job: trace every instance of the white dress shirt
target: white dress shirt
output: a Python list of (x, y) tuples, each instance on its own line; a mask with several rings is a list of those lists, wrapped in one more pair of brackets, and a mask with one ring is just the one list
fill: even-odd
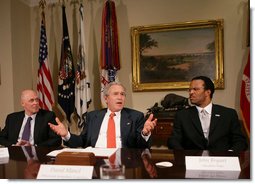
[[(107, 110), (107, 112), (105, 115), (102, 123), (100, 129), (97, 141), (95, 147), (102, 148), (107, 148), (107, 135), (108, 121), (110, 117), (111, 112), (108, 108)], [(120, 124), (121, 116), (121, 111), (117, 112), (115, 112), (114, 120), (115, 124), (116, 140), (116, 148), (120, 148), (122, 147), (121, 130)], [(141, 131), (141, 135), (145, 141), (148, 141), (151, 135), (151, 132), (146, 136), (143, 135)], [(68, 134), (64, 137), (61, 138), (65, 141), (67, 141), (69, 140), (71, 136), (70, 132), (68, 132)]]
[[(102, 123), (101, 126), (99, 134), (95, 147), (106, 148), (107, 146), (107, 135), (108, 121), (110, 117), (111, 112), (108, 108), (107, 110), (107, 113), (105, 115)], [(121, 134), (120, 125), (121, 113), (120, 113), (121, 111), (117, 112), (115, 112), (114, 121), (115, 125), (116, 141), (116, 146), (117, 148), (121, 148), (122, 147)]]

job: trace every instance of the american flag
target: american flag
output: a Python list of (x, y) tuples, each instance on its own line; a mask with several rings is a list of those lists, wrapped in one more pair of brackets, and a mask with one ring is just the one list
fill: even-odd
[(78, 119), (78, 123), (77, 121), (78, 128), (82, 128), (83, 127), (85, 123), (87, 110), (92, 100), (91, 98), (90, 85), (89, 77), (88, 72), (88, 62), (86, 61), (85, 52), (85, 42), (84, 31), (84, 27), (83, 18), (84, 20), (83, 13), (83, 6), (84, 5), (80, 4), (79, 13), (80, 11), (80, 26), (78, 42), (78, 53), (77, 68), (76, 73), (75, 94), (75, 106), (76, 112)]
[(42, 109), (48, 110), (52, 110), (52, 107), (54, 103), (53, 83), (52, 81), (51, 74), (48, 64), (48, 54), (47, 41), (45, 23), (45, 15), (43, 11), (42, 14), (41, 26), (40, 39), (39, 58), (38, 81), (37, 86), (37, 89), (39, 97), (39, 104)]

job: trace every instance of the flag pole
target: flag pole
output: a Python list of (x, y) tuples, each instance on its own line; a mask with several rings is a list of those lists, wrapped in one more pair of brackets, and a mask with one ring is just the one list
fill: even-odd
[(38, 57), (39, 65), (38, 73), (37, 90), (39, 98), (39, 102), (40, 108), (47, 110), (52, 110), (52, 106), (54, 105), (54, 98), (53, 81), (52, 81), (50, 69), (48, 63), (49, 59), (48, 57), (48, 53), (47, 38), (46, 33), (45, 16), (44, 9), (46, 5), (46, 1), (45, 0), (41, 0), (39, 3), (40, 8), (42, 8), (41, 17), (40, 35), (39, 58)]
[(62, 5), (65, 6), (65, 5), (68, 0), (59, 0), (59, 3), (63, 2), (62, 3)]

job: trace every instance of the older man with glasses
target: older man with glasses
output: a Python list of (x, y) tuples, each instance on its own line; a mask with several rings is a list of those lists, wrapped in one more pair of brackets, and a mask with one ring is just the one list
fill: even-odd
[(210, 78), (203, 76), (199, 76), (192, 79), (188, 90), (190, 102), (195, 106), (177, 112), (174, 122), (174, 127), (172, 135), (168, 138), (168, 145), (169, 149), (203, 150), (207, 150), (226, 151), (228, 150), (239, 151), (247, 149), (247, 142), (245, 137), (243, 134), (240, 122), (239, 123), (237, 112), (233, 109), (229, 108), (219, 105), (213, 104), (212, 100), (214, 92), (214, 85)]

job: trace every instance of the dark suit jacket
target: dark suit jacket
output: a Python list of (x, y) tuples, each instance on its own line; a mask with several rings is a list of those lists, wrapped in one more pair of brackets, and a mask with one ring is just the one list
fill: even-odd
[[(48, 124), (48, 122), (50, 122), (54, 124), (57, 124), (55, 120), (55, 115), (53, 112), (40, 109), (36, 116), (35, 122), (34, 133), (34, 144), (38, 146), (60, 146), (62, 141), (60, 136), (59, 136), (53, 132), (50, 128)], [(20, 111), (22, 112), (17, 112), (10, 114), (7, 116), (4, 129), (0, 132), (0, 144), (6, 146), (10, 146), (17, 143), (17, 141), (22, 124), (23, 120), (25, 116), (25, 111)]]
[(202, 150), (214, 150), (225, 151), (230, 149), (236, 151), (244, 150), (247, 149), (247, 142), (245, 137), (242, 132), (241, 125), (238, 119), (237, 113), (234, 109), (228, 108), (218, 105), (213, 104), (212, 109), (211, 121), (210, 126), (208, 142), (204, 135), (202, 129), (201, 123), (199, 118), (197, 108), (194, 106), (184, 110), (177, 112), (174, 122), (174, 127), (172, 135), (168, 140), (168, 145), (169, 149), (179, 149)]
[[(141, 133), (143, 127), (145, 122), (145, 119), (143, 113), (132, 109), (127, 108), (123, 108), (121, 112), (121, 121), (120, 119), (121, 127), (121, 131), (122, 147), (125, 148), (125, 147), (132, 148), (145, 148), (149, 147), (149, 144), (150, 140), (146, 141), (142, 138)], [(107, 111), (107, 109), (101, 109), (103, 110), (98, 110), (90, 112), (87, 115), (86, 123), (83, 131), (79, 136), (77, 135), (71, 134), (70, 140), (67, 142), (64, 144), (70, 147), (85, 147), (90, 146), (95, 147), (95, 145), (97, 141), (101, 126), (102, 122)]]

